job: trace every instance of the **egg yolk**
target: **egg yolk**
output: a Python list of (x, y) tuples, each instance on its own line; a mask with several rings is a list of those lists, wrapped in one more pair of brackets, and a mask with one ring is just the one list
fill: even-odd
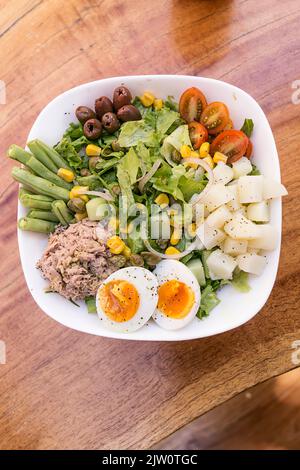
[(191, 288), (184, 283), (177, 280), (170, 280), (161, 285), (158, 290), (158, 309), (165, 315), (172, 318), (176, 319), (180, 319), (185, 317), (190, 311), (194, 303), (195, 298), (194, 293)]
[(140, 299), (138, 292), (134, 285), (124, 280), (112, 280), (102, 287), (99, 292), (99, 299), (101, 307), (107, 317), (116, 322), (125, 322), (134, 317), (139, 307)]

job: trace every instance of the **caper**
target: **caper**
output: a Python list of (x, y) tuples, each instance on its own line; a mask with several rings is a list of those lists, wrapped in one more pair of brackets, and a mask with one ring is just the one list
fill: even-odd
[(106, 96), (102, 96), (96, 100), (95, 103), (95, 110), (98, 118), (100, 121), (102, 117), (105, 113), (114, 111), (113, 110), (113, 104), (111, 100), (107, 97)]
[(81, 176), (83, 176), (83, 177), (91, 175), (90, 171), (86, 168), (82, 168), (80, 171)]
[(77, 118), (81, 124), (84, 124), (87, 120), (91, 119), (96, 118), (96, 114), (95, 113), (91, 108), (84, 106), (80, 106), (76, 109), (75, 113)]
[(96, 157), (90, 157), (89, 160), (89, 166), (90, 170), (94, 170), (96, 167), (97, 163), (101, 160), (100, 158), (95, 156)]
[(130, 104), (132, 100), (132, 96), (130, 92), (127, 87), (122, 86), (115, 88), (113, 95), (113, 105), (115, 110), (119, 109), (125, 105)]
[(84, 213), (85, 211), (85, 203), (82, 199), (78, 198), (72, 198), (74, 199), (70, 199), (67, 204), (69, 209), (73, 212), (77, 213)]
[(174, 163), (180, 163), (182, 159), (180, 152), (175, 149), (174, 148), (171, 154), (171, 158)]
[(117, 140), (114, 140), (111, 144), (111, 146), (113, 150), (113, 151), (117, 152), (121, 150), (121, 146), (119, 144)]
[(121, 255), (113, 255), (113, 256), (109, 258), (110, 263), (114, 265), (113, 266), (117, 268), (121, 268), (125, 266), (126, 262), (127, 261), (125, 256)]
[(144, 260), (148, 266), (153, 267), (151, 266), (156, 266), (156, 265), (161, 259), (159, 256), (154, 254), (155, 253), (147, 252), (142, 252), (141, 254)]
[(132, 254), (129, 259), (130, 264), (134, 266), (144, 266), (144, 260), (142, 256), (137, 254)]
[(117, 184), (114, 184), (111, 188), (111, 192), (112, 190), (113, 194), (118, 195), (120, 194), (121, 190), (120, 186), (118, 185), (120, 184), (115, 183)]
[(85, 122), (83, 129), (84, 136), (91, 140), (95, 140), (99, 138), (102, 132), (102, 126), (101, 122), (97, 119), (90, 119)]
[(117, 118), (124, 122), (129, 121), (133, 121), (140, 120), (142, 117), (140, 111), (134, 105), (128, 104), (130, 105), (125, 105), (120, 108), (117, 113)]
[(165, 239), (158, 239), (157, 238), (156, 243), (160, 249), (165, 250), (167, 247), (169, 243), (169, 240)]
[(102, 124), (105, 129), (108, 133), (112, 134), (117, 130), (119, 129), (120, 125), (120, 123), (117, 117), (114, 113), (110, 112), (106, 112), (102, 117)]

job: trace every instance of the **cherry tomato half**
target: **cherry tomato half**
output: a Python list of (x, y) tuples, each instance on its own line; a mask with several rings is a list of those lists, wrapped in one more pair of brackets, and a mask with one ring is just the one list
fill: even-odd
[(201, 124), (199, 122), (193, 121), (188, 124), (190, 138), (194, 149), (199, 149), (202, 143), (206, 142), (208, 138), (208, 132), (206, 128)]
[(211, 153), (213, 154), (218, 151), (228, 156), (228, 160), (227, 163), (232, 163), (240, 159), (246, 152), (249, 142), (248, 138), (242, 131), (236, 130), (227, 130), (222, 132), (216, 137), (212, 143), (211, 148)]
[(253, 151), (253, 145), (250, 139), (248, 139), (249, 141), (248, 146), (246, 150), (245, 156), (249, 159), (251, 158)]
[(227, 124), (224, 128), (223, 130), (229, 130), (234, 129), (234, 125), (232, 120), (230, 118)]
[(203, 110), (200, 121), (202, 125), (204, 125), (207, 129), (209, 134), (216, 134), (223, 130), (228, 123), (229, 119), (229, 112), (227, 107), (224, 103), (220, 102), (212, 102)]
[(203, 93), (196, 87), (192, 87), (188, 89), (181, 95), (179, 103), (179, 111), (182, 118), (188, 123), (195, 121), (200, 121), (201, 114), (203, 110), (207, 105), (206, 99)]

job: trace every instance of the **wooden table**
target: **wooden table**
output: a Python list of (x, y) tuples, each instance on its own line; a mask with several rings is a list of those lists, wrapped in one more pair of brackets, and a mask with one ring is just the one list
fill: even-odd
[[(0, 105), (1, 147), (1, 240), (0, 339), (7, 343), (7, 365), (0, 365), (0, 448), (29, 449), (54, 448), (147, 448), (203, 413), (251, 386), (295, 367), (291, 360), (292, 342), (300, 339), (299, 238), (300, 231), (299, 178), (300, 105), (292, 104), (292, 83), (300, 77), (300, 5), (298, 1), (254, 0), (146, 0), (110, 1), (0, 0), (0, 79), (6, 83), (7, 105)], [(74, 85), (108, 76), (144, 73), (167, 73), (201, 75), (225, 80), (246, 90), (259, 102), (270, 120), (280, 155), (283, 181), (290, 192), (284, 203), (282, 255), (277, 280), (269, 302), (252, 321), (237, 330), (211, 338), (181, 343), (143, 343), (112, 340), (81, 334), (57, 324), (39, 310), (27, 290), (19, 262), (16, 232), (17, 185), (10, 178), (11, 162), (3, 155), (11, 142), (23, 145), (34, 119), (48, 101)]]

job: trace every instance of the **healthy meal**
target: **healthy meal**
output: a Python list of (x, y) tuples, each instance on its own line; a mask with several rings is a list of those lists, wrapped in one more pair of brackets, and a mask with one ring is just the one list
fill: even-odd
[(193, 87), (183, 91), (178, 105), (172, 97), (156, 97), (149, 91), (133, 98), (130, 90), (123, 85), (115, 89), (112, 97), (102, 96), (95, 101), (94, 110), (84, 104), (76, 109), (76, 122), (72, 122), (54, 147), (38, 139), (27, 143), (28, 151), (14, 144), (9, 147), (8, 156), (23, 165), (12, 169), (12, 177), (20, 183), (19, 198), (29, 213), (18, 221), (18, 229), (49, 234), (48, 245), (36, 266), (48, 283), (45, 294), (57, 293), (74, 303), (84, 299), (89, 313), (96, 313), (104, 327), (122, 332), (136, 331), (152, 318), (161, 328), (172, 330), (184, 327), (194, 319), (205, 319), (219, 302), (217, 291), (228, 284), (242, 292), (249, 291), (248, 275), (261, 275), (267, 263), (266, 252), (276, 248), (278, 235), (270, 220), (270, 200), (288, 194), (283, 185), (263, 175), (251, 161), (253, 150), (251, 139), (254, 123), (246, 118), (241, 129), (235, 129), (228, 107), (223, 102), (212, 102), (198, 89)]

